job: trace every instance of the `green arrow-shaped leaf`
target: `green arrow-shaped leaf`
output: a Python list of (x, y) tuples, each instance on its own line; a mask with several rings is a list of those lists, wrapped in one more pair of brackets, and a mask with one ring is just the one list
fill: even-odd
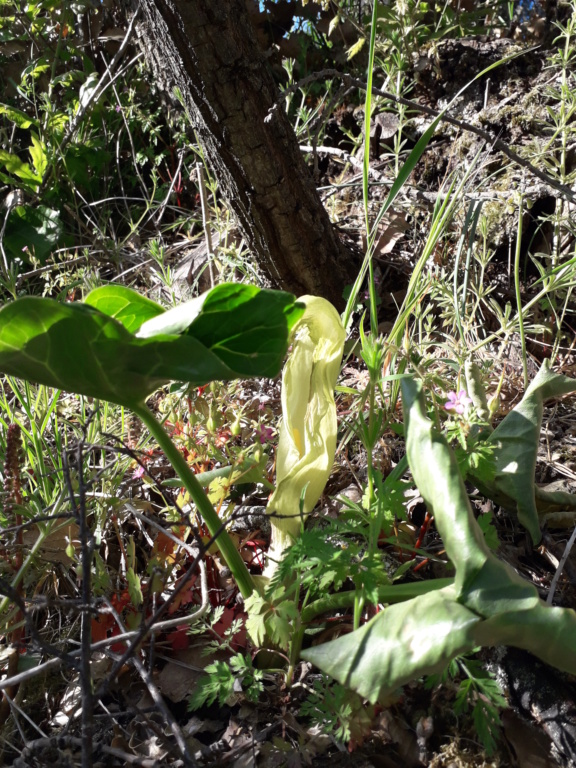
[(472, 649), (475, 644), (473, 630), (482, 619), (456, 601), (454, 587), (448, 587), (387, 608), (358, 630), (335, 640), (306, 650), (301, 654), (304, 660), (311, 662), (343, 684), (351, 688), (374, 703), (381, 697), (388, 695), (407, 682), (423, 675), (442, 670), (453, 657)]
[[(88, 303), (61, 304), (49, 299), (29, 297), (18, 300), (0, 309), (0, 371), (35, 382), (129, 406), (140, 403), (157, 387), (171, 380), (185, 381), (197, 386), (212, 380), (254, 376), (273, 376), (278, 373), (287, 349), (290, 330), (303, 312), (292, 296), (283, 292), (264, 291), (248, 286), (239, 286), (239, 292), (225, 285), (212, 289), (198, 304), (202, 305), (193, 315), (200, 327), (197, 335), (191, 322), (180, 335), (160, 333), (142, 338), (130, 332), (146, 317), (145, 325), (170, 313), (158, 312), (158, 306), (125, 289), (109, 288), (93, 292)], [(204, 319), (202, 307), (217, 302), (219, 293), (224, 299), (224, 303), (236, 317), (235, 333), (222, 318), (223, 311)], [(268, 318), (268, 327), (263, 324), (262, 317)], [(99, 309), (111, 312), (110, 316)]]

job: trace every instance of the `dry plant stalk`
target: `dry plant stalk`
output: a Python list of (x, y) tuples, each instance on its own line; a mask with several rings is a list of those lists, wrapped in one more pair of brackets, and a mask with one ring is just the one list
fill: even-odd
[[(13, 523), (16, 529), (15, 538), (15, 550), (13, 555), (8, 551), (4, 550), (4, 556), (11, 572), (16, 575), (23, 566), (23, 537), (21, 507), (23, 502), (21, 484), (22, 444), (22, 435), (20, 425), (13, 423), (8, 428), (6, 444), (6, 453), (4, 473), (4, 513), (7, 520), (13, 519)], [(12, 677), (18, 672), (19, 645), (23, 635), (24, 614), (18, 609), (10, 622), (9, 641), (14, 650), (9, 658), (7, 676)], [(2, 701), (0, 705), (0, 724), (4, 723), (10, 714), (10, 702), (15, 696), (18, 691), (18, 685), (4, 690)], [(18, 596), (23, 597), (23, 586), (21, 580), (16, 587)]]

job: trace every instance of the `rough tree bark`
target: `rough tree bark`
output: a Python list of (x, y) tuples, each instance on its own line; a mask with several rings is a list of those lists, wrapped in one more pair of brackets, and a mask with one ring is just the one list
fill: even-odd
[(343, 288), (354, 279), (356, 273), (353, 255), (340, 241), (319, 198), (311, 176), (302, 158), (295, 135), (282, 106), (274, 108), (279, 93), (258, 45), (244, 0), (121, 0), (125, 10), (139, 9), (137, 34), (157, 84), (170, 98), (178, 88), (196, 135), (217, 178), (221, 192), (235, 215), (252, 253), (262, 271), (272, 284), (300, 295), (306, 293), (325, 296), (341, 309)]

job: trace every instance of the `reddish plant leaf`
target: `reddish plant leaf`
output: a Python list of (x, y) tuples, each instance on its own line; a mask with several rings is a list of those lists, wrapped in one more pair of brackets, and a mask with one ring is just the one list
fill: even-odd
[(187, 650), (189, 646), (189, 636), (187, 633), (190, 626), (186, 624), (181, 625), (173, 632), (168, 635), (167, 639), (173, 651), (178, 651)]

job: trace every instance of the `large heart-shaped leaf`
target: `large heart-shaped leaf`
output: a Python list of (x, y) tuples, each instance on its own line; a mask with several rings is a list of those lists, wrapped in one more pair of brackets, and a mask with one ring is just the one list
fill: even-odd
[[(200, 296), (145, 322), (135, 334), (140, 338), (150, 338), (160, 334), (178, 334), (195, 338), (211, 350), (232, 370), (240, 370), (243, 376), (275, 376), (280, 368), (277, 351), (279, 346), (286, 350), (287, 332), (302, 315), (304, 306), (295, 307), (293, 296), (280, 291), (261, 290), (251, 285), (224, 284)], [(268, 358), (270, 366), (268, 371), (265, 362)]]
[[(188, 310), (189, 322), (181, 321), (182, 332), (178, 335), (159, 332), (142, 338), (133, 332), (171, 312), (158, 312), (159, 307), (125, 288), (100, 289), (92, 294), (87, 303), (61, 304), (53, 300), (31, 297), (20, 299), (0, 309), (0, 371), (35, 382), (129, 406), (140, 403), (157, 387), (171, 380), (185, 381), (198, 386), (215, 379), (277, 375), (286, 352), (290, 331), (303, 311), (290, 294), (244, 286), (222, 285), (211, 290)], [(222, 310), (204, 318), (203, 307), (216, 304)], [(225, 321), (226, 310), (237, 318), (234, 326)]]

